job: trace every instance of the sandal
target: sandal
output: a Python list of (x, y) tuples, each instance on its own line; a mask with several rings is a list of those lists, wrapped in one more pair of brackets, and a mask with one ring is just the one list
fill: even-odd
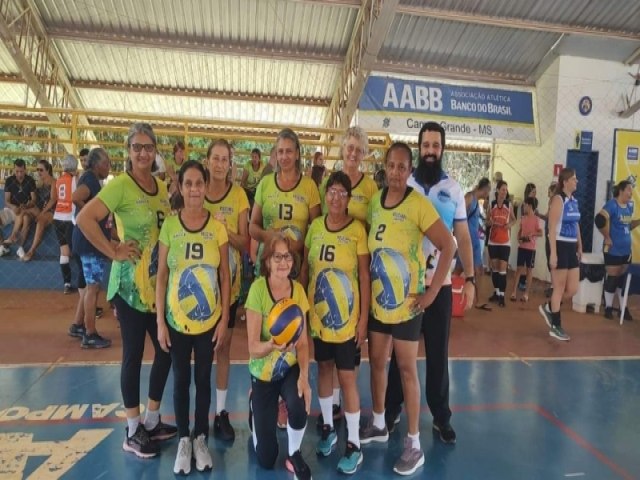
[(512, 296), (511, 294), (510, 300), (513, 301), (517, 301), (517, 297), (514, 293)]
[(492, 309), (490, 305), (485, 303), (484, 304), (478, 305), (475, 308), (486, 311), (492, 311)]
[(528, 298), (529, 299), (527, 294), (523, 294), (521, 298), (520, 299), (521, 302), (526, 302), (524, 303), (528, 302)]

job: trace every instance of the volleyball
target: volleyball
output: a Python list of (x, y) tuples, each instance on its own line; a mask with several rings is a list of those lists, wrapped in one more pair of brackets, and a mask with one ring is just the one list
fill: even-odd
[(296, 302), (288, 297), (279, 301), (273, 306), (267, 317), (267, 325), (274, 342), (279, 345), (289, 345), (296, 342), (302, 333), (304, 325), (304, 315), (301, 309)]
[(180, 308), (185, 315), (192, 321), (205, 321), (209, 319), (213, 313), (217, 302), (218, 292), (217, 272), (215, 268), (209, 265), (195, 265), (184, 270), (180, 277), (179, 282), (177, 295)]
[(346, 325), (353, 312), (354, 304), (354, 296), (351, 285), (347, 276), (343, 271), (331, 268), (323, 270), (317, 277), (316, 281), (314, 297), (314, 308), (324, 327), (333, 330), (338, 330)]
[(403, 304), (409, 293), (410, 276), (405, 259), (397, 251), (387, 248), (382, 248), (374, 251), (372, 255), (371, 268), (372, 293), (378, 304), (387, 310), (392, 310), (398, 308)]

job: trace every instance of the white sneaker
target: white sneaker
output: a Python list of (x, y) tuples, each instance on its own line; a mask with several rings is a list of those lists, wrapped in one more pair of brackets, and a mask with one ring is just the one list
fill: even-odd
[(0, 245), (0, 256), (3, 256), (11, 252), (9, 248), (4, 246), (5, 245)]
[(201, 472), (203, 471), (212, 469), (213, 465), (212, 459), (210, 453), (208, 449), (206, 438), (204, 434), (199, 434), (193, 441), (193, 456), (195, 460), (196, 464), (196, 469)]
[(174, 465), (174, 474), (188, 475), (191, 470), (192, 446), (190, 437), (182, 437), (179, 441), (176, 457)]
[(25, 256), (25, 252), (22, 246), (20, 246), (17, 250), (16, 255), (17, 253), (18, 258), (21, 259)]

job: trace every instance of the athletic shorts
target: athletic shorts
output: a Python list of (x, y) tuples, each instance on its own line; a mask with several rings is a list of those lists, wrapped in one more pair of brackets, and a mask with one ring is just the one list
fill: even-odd
[(579, 262), (577, 256), (577, 242), (556, 241), (557, 263), (557, 269), (573, 269), (579, 267)]
[(535, 264), (536, 252), (535, 250), (526, 249), (519, 247), (517, 253), (517, 266), (520, 267), (534, 268)]
[(386, 324), (381, 322), (371, 315), (369, 316), (368, 329), (370, 331), (390, 335), (395, 339), (410, 341), (419, 341), (421, 334), (423, 313), (421, 313), (407, 321), (396, 324)]
[(356, 364), (356, 343), (354, 338), (342, 343), (330, 343), (314, 337), (314, 352), (316, 362), (335, 361), (336, 368), (339, 370), (345, 370), (354, 371)]
[(511, 249), (510, 245), (488, 245), (489, 256), (491, 260), (499, 260), (509, 262), (510, 251)]
[(91, 285), (100, 284), (104, 276), (106, 265), (106, 258), (101, 255), (91, 254), (86, 255), (81, 255), (82, 271), (87, 285)]
[(613, 266), (626, 265), (631, 263), (631, 254), (622, 256), (612, 255), (608, 253), (604, 253), (604, 259), (605, 265), (609, 266)]
[(68, 245), (71, 249), (72, 241), (71, 243), (73, 228), (73, 222), (71, 221), (54, 220), (54, 226), (59, 246), (63, 246)]

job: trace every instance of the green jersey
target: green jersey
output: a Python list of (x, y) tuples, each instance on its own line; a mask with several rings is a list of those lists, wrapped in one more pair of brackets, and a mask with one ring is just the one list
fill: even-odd
[(157, 245), (160, 229), (165, 218), (169, 214), (170, 210), (166, 185), (154, 177), (157, 192), (153, 193), (146, 192), (133, 178), (130, 174), (126, 173), (115, 178), (102, 188), (97, 196), (115, 216), (119, 239), (123, 241), (135, 240), (141, 251), (141, 258), (135, 262), (127, 261), (112, 261), (107, 297), (110, 301), (117, 294), (133, 308), (142, 312), (155, 312), (155, 284), (157, 272)]
[[(274, 350), (264, 357), (260, 358), (249, 358), (249, 370), (251, 375), (260, 380), (268, 382), (280, 380), (288, 373), (289, 369), (297, 363), (297, 357), (295, 351), (285, 352)], [(276, 301), (272, 296), (266, 277), (259, 277), (253, 283), (249, 291), (245, 304), (245, 308), (259, 314), (262, 320), (260, 338), (264, 342), (269, 341), (271, 337), (267, 323), (267, 318)], [(309, 305), (302, 285), (291, 279), (292, 298), (300, 307), (305, 316), (309, 310)]]
[[(249, 204), (247, 196), (244, 190), (235, 184), (231, 184), (225, 195), (220, 200), (214, 201), (205, 197), (205, 208), (211, 212), (214, 216), (219, 213), (223, 215), (226, 223), (227, 232), (238, 234), (239, 218), (240, 213), (249, 209)], [(242, 274), (242, 262), (240, 252), (229, 243), (229, 263), (231, 278), (231, 305), (237, 301), (240, 295)]]
[(429, 200), (408, 186), (404, 198), (394, 207), (385, 207), (384, 203), (388, 190), (384, 189), (376, 194), (369, 205), (368, 220), (370, 227), (368, 238), (368, 244), (371, 255), (371, 309), (374, 317), (382, 323), (395, 324), (407, 321), (415, 316), (410, 309), (407, 299), (410, 295), (420, 294), (425, 291), (426, 260), (422, 246), (424, 233), (439, 217), (437, 212)]
[(360, 221), (354, 219), (340, 230), (334, 231), (330, 230), (326, 223), (326, 215), (313, 220), (306, 237), (305, 244), (308, 250), (309, 277), (308, 296), (311, 307), (309, 318), (310, 332), (311, 336), (332, 343), (343, 343), (354, 337), (360, 314), (360, 295), (358, 275), (358, 256), (368, 254), (366, 230)]
[(208, 212), (208, 218), (202, 228), (196, 231), (190, 230), (183, 224), (180, 215), (173, 215), (165, 220), (160, 233), (159, 241), (168, 248), (167, 264), (169, 271), (168, 285), (166, 293), (166, 318), (169, 326), (178, 332), (189, 335), (196, 335), (214, 328), (221, 316), (221, 291), (218, 278), (218, 272), (220, 264), (220, 248), (225, 248), (228, 239), (225, 227)]

